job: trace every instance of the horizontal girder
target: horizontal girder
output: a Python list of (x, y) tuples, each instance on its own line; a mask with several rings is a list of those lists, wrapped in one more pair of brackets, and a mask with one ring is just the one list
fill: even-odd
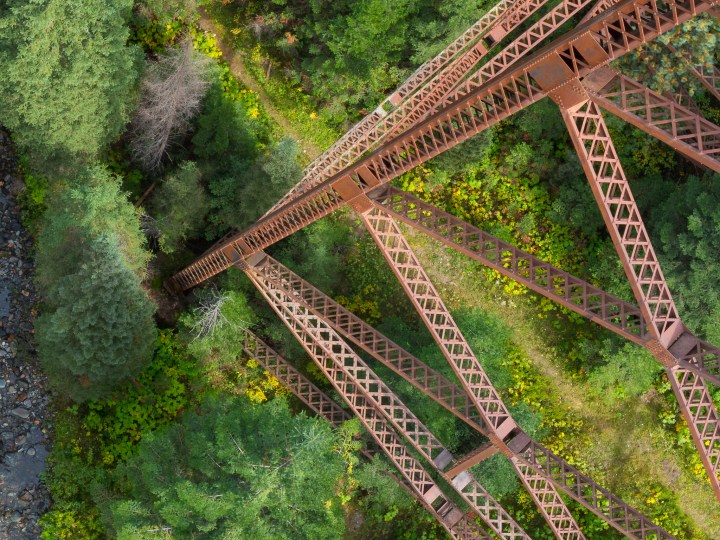
[[(565, 97), (579, 94), (583, 90), (572, 82), (610, 61), (619, 57), (713, 6), (714, 0), (689, 0), (667, 4), (644, 0), (624, 0), (609, 10), (591, 19), (541, 51), (519, 62), (511, 69), (474, 90), (463, 99), (415, 126), (359, 162), (295, 199), (293, 203), (270, 214), (246, 231), (238, 234), (202, 257), (172, 278), (170, 286), (176, 290), (187, 289), (222, 271), (241, 258), (263, 249), (344, 205), (346, 201), (335, 187), (352, 181), (358, 194), (392, 179), (542, 98), (549, 93), (562, 93)], [(550, 64), (557, 68), (557, 61), (567, 66), (564, 74), (554, 75), (553, 84), (542, 89), (536, 78), (546, 80), (551, 73), (543, 66)], [(575, 46), (586, 51), (581, 56)]]

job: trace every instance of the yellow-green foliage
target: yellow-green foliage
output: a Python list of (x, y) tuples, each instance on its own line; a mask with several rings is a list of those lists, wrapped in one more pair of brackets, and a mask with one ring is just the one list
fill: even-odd
[(169, 330), (161, 331), (157, 339), (152, 363), (130, 384), (106, 400), (92, 401), (81, 407), (75, 406), (71, 411), (82, 416), (81, 425), (97, 450), (97, 457), (103, 464), (110, 466), (129, 457), (144, 434), (169, 424), (192, 402), (198, 399), (197, 389), (192, 386), (197, 373), (196, 365)]
[(41, 536), (44, 540), (101, 540), (104, 536), (104, 530), (99, 521), (98, 511), (94, 508), (91, 512), (85, 509), (69, 507), (59, 509), (55, 508), (43, 515), (40, 520), (40, 524), (43, 529)]

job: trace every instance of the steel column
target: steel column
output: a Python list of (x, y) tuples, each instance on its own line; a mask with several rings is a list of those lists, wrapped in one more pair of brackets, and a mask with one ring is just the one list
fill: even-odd
[(575, 109), (561, 110), (572, 139), (628, 278), (655, 340), (648, 342), (647, 347), (666, 368), (667, 373), (716, 495), (720, 500), (720, 483), (718, 476), (720, 465), (720, 427), (717, 414), (704, 381), (691, 371), (678, 366), (677, 359), (669, 350), (685, 330), (676, 309), (638, 208), (631, 191), (598, 105), (590, 99)]

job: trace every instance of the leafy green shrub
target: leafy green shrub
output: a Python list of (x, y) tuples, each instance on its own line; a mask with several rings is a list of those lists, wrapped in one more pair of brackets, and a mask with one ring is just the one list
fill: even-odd
[(23, 224), (36, 234), (39, 230), (41, 218), (47, 207), (46, 200), (51, 188), (51, 182), (47, 178), (40, 176), (36, 176), (29, 173), (25, 172), (23, 176), (25, 187), (19, 198), (22, 215)]
[(159, 240), (161, 250), (166, 253), (171, 253), (182, 247), (187, 240), (197, 237), (204, 227), (203, 221), (209, 209), (209, 203), (201, 181), (201, 174), (196, 165), (190, 161), (181, 164), (177, 170), (167, 176), (162, 182), (159, 188), (153, 193), (150, 204), (160, 236)]
[(152, 362), (127, 387), (105, 400), (88, 402), (81, 407), (75, 406), (75, 410), (82, 415), (81, 425), (97, 449), (98, 459), (106, 466), (112, 466), (129, 458), (144, 435), (169, 424), (189, 406), (199, 400), (198, 376), (199, 372), (197, 364), (189, 355), (170, 330), (163, 330), (157, 338)]
[(40, 524), (43, 529), (41, 536), (44, 540), (100, 540), (105, 537), (103, 528), (99, 520), (99, 512), (95, 510), (89, 511), (79, 503), (63, 505), (58, 509), (57, 505), (41, 516)]

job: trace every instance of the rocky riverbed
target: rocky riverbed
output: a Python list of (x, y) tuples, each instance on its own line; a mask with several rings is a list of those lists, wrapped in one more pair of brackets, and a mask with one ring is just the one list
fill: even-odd
[(45, 379), (38, 368), (32, 344), (33, 320), (36, 313), (36, 297), (32, 279), (31, 242), (21, 224), (19, 211), (15, 197), (20, 183), (16, 170), (17, 163), (12, 153), (6, 133), (0, 131), (0, 539), (19, 540), (40, 538), (39, 517), (50, 505), (49, 492), (40, 480), (48, 453), (48, 398)]

